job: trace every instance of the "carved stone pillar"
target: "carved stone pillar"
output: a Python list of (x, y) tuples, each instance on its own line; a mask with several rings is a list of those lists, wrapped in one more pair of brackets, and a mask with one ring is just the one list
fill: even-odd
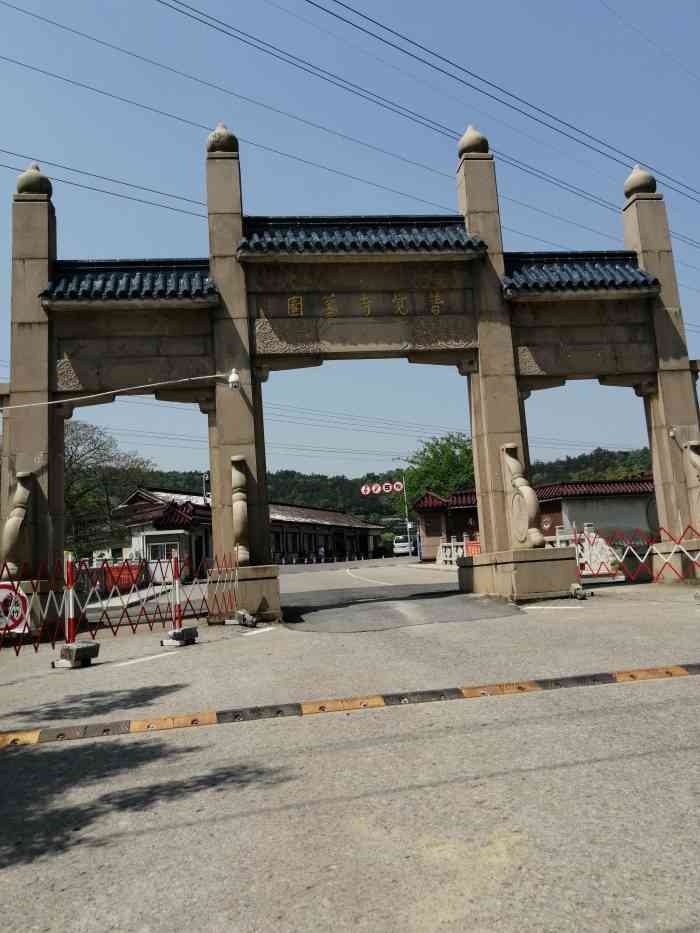
[(247, 503), (251, 518), (248, 535), (251, 561), (254, 565), (269, 563), (269, 508), (267, 500), (264, 434), (261, 384), (252, 364), (250, 322), (244, 268), (238, 261), (236, 253), (243, 231), (243, 211), (238, 144), (233, 134), (220, 124), (209, 137), (206, 160), (210, 258), (210, 269), (221, 296), (221, 305), (212, 311), (212, 325), (217, 372), (227, 374), (234, 366), (240, 374), (239, 388), (232, 391), (226, 385), (216, 384), (209, 425), (214, 556), (221, 560), (231, 558), (233, 543), (231, 457), (238, 456), (245, 458), (247, 481)]
[(625, 182), (626, 201), (623, 211), (625, 246), (637, 253), (640, 267), (660, 281), (660, 291), (649, 306), (656, 342), (658, 368), (652, 391), (644, 393), (652, 457), (656, 500), (660, 526), (674, 537), (682, 535), (689, 525), (696, 525), (697, 497), (694, 492), (697, 482), (685, 444), (693, 444), (700, 435), (694, 377), (688, 355), (666, 207), (663, 196), (656, 191), (656, 182), (651, 174), (637, 166)]
[(536, 494), (525, 475), (525, 466), (519, 454), (518, 447), (516, 443), (508, 443), (501, 447), (504, 469), (504, 475), (509, 478), (511, 487), (509, 521), (512, 548), (539, 548), (545, 546), (544, 536), (539, 528), (540, 507)]
[(249, 564), (250, 560), (248, 526), (248, 504), (246, 462), (245, 457), (241, 455), (231, 456), (232, 498), (232, 518), (234, 547), (237, 553), (239, 565), (243, 566)]
[(12, 277), (11, 372), (10, 393), (3, 422), (3, 516), (9, 515), (15, 480), (20, 474), (33, 473), (32, 506), (24, 521), (24, 534), (32, 543), (31, 553), (22, 556), (31, 575), (45, 575), (61, 569), (63, 560), (63, 455), (64, 417), (47, 403), (52, 399), (53, 362), (50, 321), (39, 297), (48, 284), (56, 254), (56, 222), (50, 180), (34, 165), (18, 177), (12, 212)]
[(2, 530), (1, 549), (1, 559), (3, 563), (3, 577), (17, 577), (22, 567), (32, 562), (34, 551), (34, 543), (31, 539), (33, 530), (30, 523), (25, 524), (32, 492), (32, 485), (34, 477), (31, 472), (18, 472), (16, 476), (16, 487), (10, 502), (10, 509)]
[(487, 256), (474, 268), (474, 295), (478, 316), (478, 373), (469, 374), (470, 417), (481, 547), (482, 552), (502, 552), (510, 547), (509, 522), (510, 482), (504, 473), (501, 450), (504, 444), (514, 443), (522, 451), (527, 443), (523, 428), (522, 409), (518, 387), (511, 329), (511, 312), (503, 296), (501, 283), (504, 267), (500, 215), (494, 159), (487, 138), (470, 127), (460, 141), (457, 183), (459, 204), (469, 236), (482, 238), (488, 248)]

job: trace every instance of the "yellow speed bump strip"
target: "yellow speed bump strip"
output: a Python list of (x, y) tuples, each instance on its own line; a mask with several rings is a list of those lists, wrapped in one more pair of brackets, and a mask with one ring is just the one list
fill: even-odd
[(430, 702), (512, 696), (528, 693), (539, 693), (563, 688), (634, 683), (700, 675), (700, 662), (660, 667), (489, 684), (319, 700), (263, 706), (242, 707), (218, 711), (208, 710), (188, 714), (145, 719), (125, 720), (4, 732), (0, 732), (0, 749), (78, 739), (103, 738), (127, 734), (142, 734), (158, 731), (270, 719), (355, 711)]

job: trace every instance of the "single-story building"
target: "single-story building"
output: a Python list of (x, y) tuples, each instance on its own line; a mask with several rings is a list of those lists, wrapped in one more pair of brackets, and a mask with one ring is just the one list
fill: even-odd
[(373, 556), (381, 546), (381, 539), (384, 529), (382, 525), (369, 523), (352, 515), (338, 511), (275, 503), (270, 503), (271, 545), (273, 562), (303, 561), (311, 558), (318, 559), (322, 548), (326, 558), (368, 558)]
[[(652, 477), (642, 477), (617, 480), (583, 481), (542, 485), (535, 488), (541, 507), (539, 526), (545, 538), (556, 539), (557, 529), (567, 535), (575, 528), (581, 532), (586, 525), (592, 525), (603, 536), (625, 535), (632, 536), (639, 531), (644, 535), (656, 535), (659, 528)], [(448, 497), (442, 497), (428, 491), (413, 506), (418, 518), (423, 560), (437, 560), (441, 544), (455, 539), (474, 543), (468, 550), (477, 551), (479, 533), (476, 494), (474, 489), (459, 491)]]
[[(115, 510), (115, 515), (128, 530), (129, 538), (116, 547), (106, 548), (93, 554), (94, 560), (146, 560), (150, 563), (167, 560), (176, 556), (199, 567), (205, 562), (213, 560), (210, 499), (201, 495), (138, 487)], [(380, 546), (383, 527), (339, 511), (274, 503), (270, 507), (272, 561), (280, 563), (302, 562), (309, 560), (349, 559), (374, 556)]]

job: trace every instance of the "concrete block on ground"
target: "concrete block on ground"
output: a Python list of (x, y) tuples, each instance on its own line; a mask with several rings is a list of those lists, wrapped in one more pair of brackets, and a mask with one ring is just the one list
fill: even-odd
[(167, 637), (161, 640), (160, 645), (166, 647), (181, 647), (195, 644), (198, 637), (198, 629), (194, 626), (180, 628), (169, 630)]
[(94, 641), (84, 642), (85, 641), (67, 644), (61, 647), (59, 659), (52, 662), (52, 668), (61, 669), (71, 669), (87, 667), (91, 665), (92, 660), (98, 657), (100, 644)]

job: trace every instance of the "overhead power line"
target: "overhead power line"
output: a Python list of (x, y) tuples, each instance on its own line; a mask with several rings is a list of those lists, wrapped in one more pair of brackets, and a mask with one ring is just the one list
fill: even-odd
[(206, 206), (206, 202), (188, 197), (135, 183), (127, 180), (95, 173), (85, 169), (80, 169), (64, 163), (52, 161), (42, 157), (0, 148), (0, 153), (17, 158), (40, 162), (45, 165), (55, 167), (88, 177), (124, 186), (200, 206)]
[[(369, 149), (446, 178), (452, 178), (449, 174), (424, 163), (413, 160), (384, 148), (248, 96), (240, 94), (230, 89), (115, 44), (20, 7), (5, 0), (0, 0), (0, 4), (8, 8), (107, 48), (207, 87), (229, 95)], [(499, 157), (508, 164), (579, 197), (617, 213), (618, 207), (614, 204), (499, 151)], [(46, 164), (53, 165), (103, 180), (196, 204), (205, 204), (203, 202), (118, 179), (78, 169), (59, 163), (43, 160)], [(552, 218), (613, 240), (618, 238), (567, 218), (504, 195), (503, 199)], [(524, 236), (530, 236), (548, 245), (567, 249), (564, 245), (505, 226), (505, 230)], [(700, 249), (700, 243), (685, 235), (673, 232), (675, 237), (687, 244)], [(292, 155), (288, 156), (328, 171), (339, 170), (306, 161)], [(345, 175), (366, 184), (381, 187), (371, 180)], [(394, 192), (410, 197), (425, 203), (424, 199), (402, 192)], [(97, 93), (107, 93), (91, 86), (80, 85)], [(269, 148), (250, 140), (243, 140), (262, 149)], [(162, 111), (157, 111), (166, 116), (191, 122)], [(18, 157), (29, 157), (7, 150), (0, 150)], [(138, 102), (118, 98), (118, 100), (138, 106)], [(431, 202), (430, 203), (450, 211), (453, 209)], [(457, 131), (444, 129), (456, 137)], [(30, 68), (28, 63), (12, 62)], [(51, 75), (62, 81), (65, 76)], [(152, 202), (142, 201), (152, 206), (160, 206)], [(108, 194), (101, 189), (93, 189)]]
[[(302, 406), (267, 403), (265, 407), (265, 422), (277, 420), (268, 413), (280, 409), (285, 410), (283, 423), (297, 423), (305, 426), (356, 433), (375, 433), (390, 434), (391, 430), (381, 430), (381, 425), (405, 425), (410, 427), (409, 422), (402, 422), (395, 419), (358, 416), (348, 412), (309, 408)], [(591, 440), (571, 439), (531, 434), (530, 439), (539, 443), (533, 446), (551, 446), (578, 449), (582, 446), (593, 449), (602, 445)], [(430, 439), (455, 434), (467, 435), (464, 430), (457, 427), (450, 428), (434, 425), (417, 425), (423, 432), (409, 435), (414, 438)], [(166, 405), (180, 409), (187, 408), (192, 409), (192, 405), (168, 402), (145, 402), (128, 398), (122, 398), (123, 404), (159, 407)], [(370, 424), (375, 423), (378, 430), (354, 423), (359, 420)], [(639, 447), (628, 446), (615, 449), (635, 450)], [(293, 413), (299, 416), (292, 421)], [(202, 439), (202, 443), (208, 443), (207, 439)]]
[(700, 82), (700, 74), (690, 68), (680, 59), (641, 29), (637, 24), (623, 18), (615, 8), (605, 0), (599, 0), (599, 3), (623, 26), (635, 32), (649, 45), (654, 48), (663, 56), (669, 59), (687, 75)]
[[(196, 212), (157, 202), (98, 187), (85, 184), (61, 177), (52, 175), (52, 181), (113, 197), (163, 209), (169, 211), (196, 217), (207, 219), (207, 214)], [(15, 165), (11, 165), (4, 163), (0, 163), (0, 168), (12, 171), (16, 173), (22, 173), (25, 169)]]
[[(180, 0), (154, 0), (159, 4), (175, 12), (287, 64), (298, 68), (355, 95), (443, 136), (455, 140), (461, 136), (460, 132), (386, 97), (350, 81), (311, 62), (257, 37)], [(576, 185), (500, 150), (491, 149), (506, 164), (598, 206), (618, 213), (619, 206)], [(700, 204), (700, 198), (696, 198), (667, 184), (668, 188)], [(629, 169), (629, 162), (621, 163)], [(629, 160), (635, 161), (630, 155)]]
[[(131, 99), (101, 89), (5, 56), (0, 56), (0, 59), (19, 66), (113, 99), (202, 129), (209, 130), (208, 126)], [(369, 179), (343, 172), (337, 169), (284, 152), (249, 139), (241, 138), (247, 144), (305, 164), (317, 168), (384, 190), (452, 212), (452, 208), (419, 197), (410, 193), (387, 187)], [(553, 177), (546, 173), (511, 158), (500, 152), (498, 157), (533, 175), (563, 188), (617, 213), (617, 206), (585, 191)], [(84, 33), (44, 17), (35, 17), (51, 24), (90, 40), (157, 66), (208, 85), (210, 83), (161, 63)], [(207, 215), (190, 212), (157, 202), (150, 201), (92, 186), (83, 185), (74, 181), (57, 177), (56, 181), (115, 197), (163, 209), (185, 213), (203, 218)], [(164, 196), (202, 205), (206, 202), (201, 202), (127, 181), (123, 179), (117, 179), (47, 160), (43, 160), (46, 164), (60, 165), (73, 172), (97, 178), (141, 190), (151, 191)], [(618, 239), (611, 234), (583, 225), (564, 216), (556, 214), (504, 195), (504, 199), (552, 218), (589, 231), (613, 240)], [(338, 134), (349, 140), (378, 150), (385, 154), (449, 178), (448, 174), (421, 163), (406, 159), (402, 156), (345, 134)], [(504, 225), (503, 230), (558, 248), (568, 249), (568, 246)], [(294, 119), (299, 119), (303, 122), (309, 122), (295, 115), (250, 98), (252, 102)], [(686, 245), (700, 249), (700, 243), (685, 235), (672, 231), (673, 235)], [(34, 15), (13, 4), (0, 0), (0, 4), (30, 15)], [(14, 172), (20, 171), (19, 167), (0, 164), (0, 166)], [(312, 125), (336, 134), (335, 130), (313, 123)], [(678, 283), (694, 292), (700, 290), (684, 283)], [(679, 264), (694, 269), (698, 268), (679, 260)], [(211, 85), (227, 93), (236, 94), (234, 92)], [(12, 150), (0, 150), (6, 152)]]
[(545, 148), (564, 156), (569, 160), (612, 180), (617, 182), (617, 177), (596, 167), (572, 153), (540, 136), (536, 136), (513, 123), (509, 122), (489, 111), (473, 107), (473, 102), (449, 92), (445, 87), (429, 81), (413, 72), (401, 67), (394, 62), (382, 57), (358, 42), (352, 42), (347, 37), (329, 29), (316, 20), (306, 17), (274, 0), (262, 0), (269, 6), (309, 26), (318, 32), (342, 43), (344, 47), (354, 48), (362, 55), (370, 58), (384, 66), (439, 95), (441, 99), (449, 99), (496, 124), (504, 127)]
[[(350, 12), (355, 16), (378, 27), (384, 31), (482, 83), (536, 112), (532, 114), (459, 77), (430, 61), (328, 8), (316, 0), (303, 0), (308, 4), (339, 20), (435, 70), (487, 96), (560, 134), (613, 161), (623, 164), (631, 162), (642, 162), (658, 175), (697, 194), (700, 190), (672, 176), (648, 162), (623, 150), (547, 110), (443, 55), (439, 52), (417, 41), (341, 0), (330, 0), (336, 5)], [(553, 126), (534, 114), (539, 114), (558, 123), (560, 127)], [(592, 141), (611, 151), (605, 152), (592, 145)], [(581, 139), (560, 128), (564, 127), (586, 139)], [(177, 4), (194, 9), (180, 0), (174, 0)], [(617, 156), (623, 157), (628, 162), (624, 163)], [(677, 192), (688, 197), (684, 191)]]
[[(215, 90), (329, 134), (447, 178), (452, 178), (449, 174), (426, 164), (392, 152), (377, 145), (259, 100), (242, 94), (198, 76), (189, 73), (115, 44), (20, 7), (5, 0), (0, 0), (0, 4), (11, 9), (97, 44), (204, 86)], [(498, 152), (506, 164), (528, 173), (579, 197), (583, 197), (617, 212), (617, 206), (566, 182), (503, 153)], [(392, 112), (398, 113), (397, 107), (401, 109), (400, 116), (418, 118), (423, 126), (428, 118), (383, 97), (377, 97), (374, 103), (382, 102), (392, 107)], [(458, 131), (434, 123), (430, 128), (439, 131), (450, 138), (458, 139)], [(360, 86), (352, 84), (343, 84), (341, 89), (352, 92)], [(333, 73), (321, 70), (315, 77), (322, 77)], [(375, 95), (370, 90), (362, 89), (364, 95)], [(335, 76), (341, 83), (346, 81), (339, 76)], [(203, 20), (196, 19), (206, 25), (212, 25)], [(295, 62), (284, 59), (285, 63), (290, 64)], [(257, 49), (268, 52), (266, 48)], [(310, 63), (310, 67), (318, 69)]]

